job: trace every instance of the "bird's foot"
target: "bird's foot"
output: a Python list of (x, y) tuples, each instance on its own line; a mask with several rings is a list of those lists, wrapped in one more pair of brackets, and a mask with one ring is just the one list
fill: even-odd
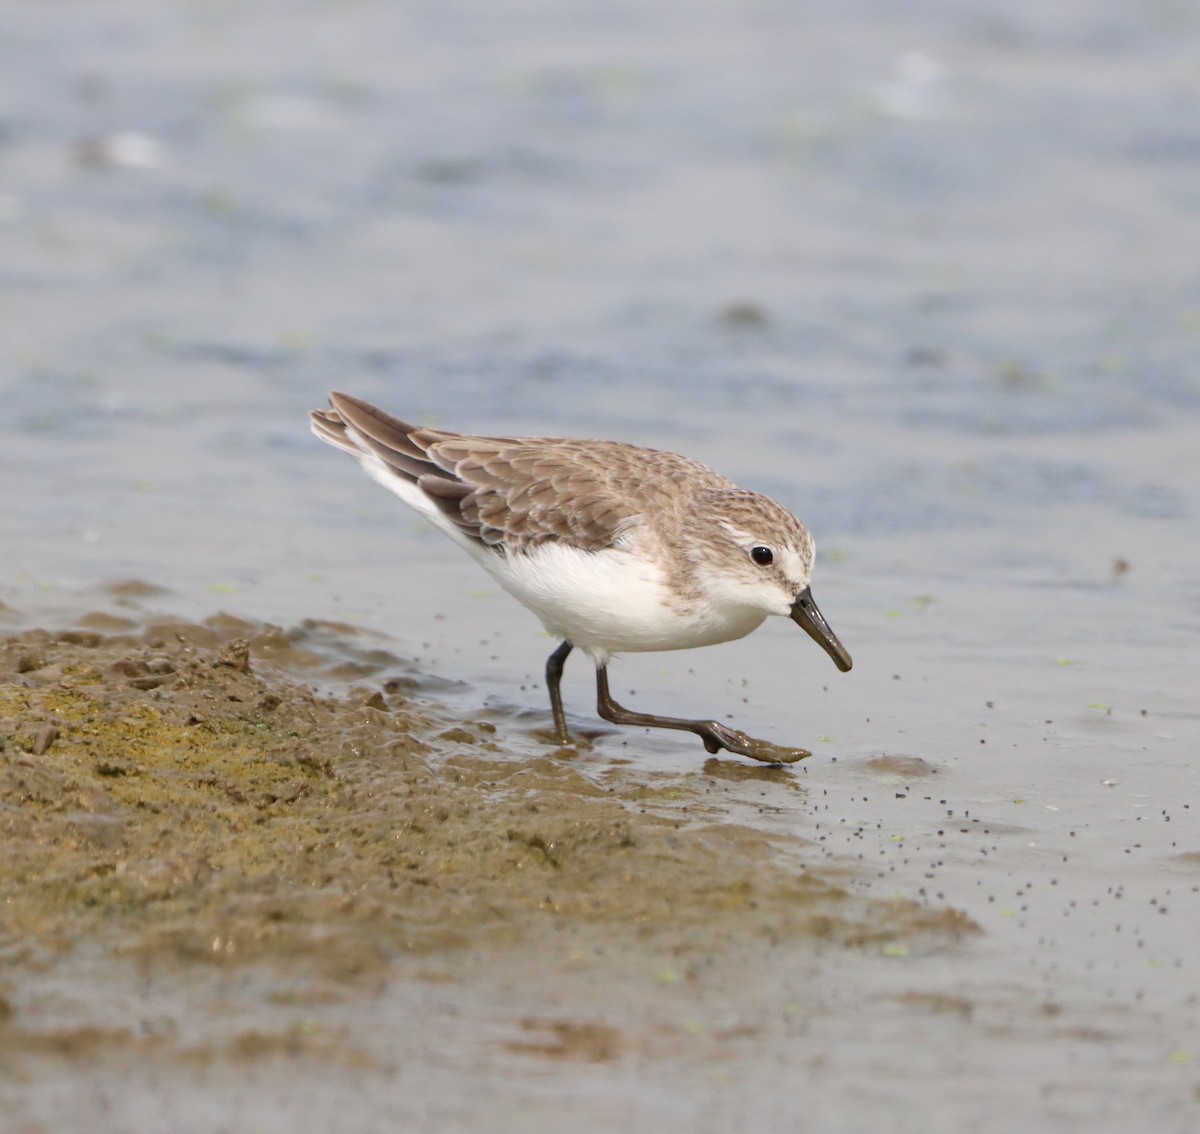
[(536, 728), (528, 731), (536, 740), (568, 756), (591, 750), (596, 740), (607, 734), (602, 730), (577, 729), (575, 733), (560, 734), (555, 728)]
[(702, 730), (698, 730), (707, 751), (714, 754), (723, 749), (736, 754), (767, 763), (778, 764), (793, 763), (813, 755), (809, 750), (779, 746), (767, 741), (753, 738), (738, 730), (731, 729), (717, 722), (704, 722)]

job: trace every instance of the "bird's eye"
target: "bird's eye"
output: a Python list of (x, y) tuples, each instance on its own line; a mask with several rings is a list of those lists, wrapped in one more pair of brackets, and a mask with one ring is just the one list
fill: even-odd
[(768, 547), (760, 545), (756, 545), (750, 549), (750, 556), (754, 563), (760, 566), (766, 566), (772, 564), (774, 557), (774, 552)]

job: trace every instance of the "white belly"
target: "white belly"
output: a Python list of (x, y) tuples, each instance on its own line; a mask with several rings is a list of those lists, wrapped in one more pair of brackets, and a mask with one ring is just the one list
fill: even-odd
[(675, 650), (703, 646), (743, 637), (759, 626), (766, 616), (762, 611), (741, 607), (717, 609), (701, 597), (689, 603), (669, 592), (663, 572), (653, 562), (620, 548), (593, 553), (550, 543), (530, 553), (479, 560), (505, 589), (535, 613), (552, 636), (565, 639), (602, 661), (615, 653)]

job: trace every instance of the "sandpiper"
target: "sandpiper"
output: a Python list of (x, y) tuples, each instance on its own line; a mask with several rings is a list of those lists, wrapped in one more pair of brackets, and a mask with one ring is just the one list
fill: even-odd
[(628, 710), (611, 698), (606, 666), (617, 653), (686, 649), (742, 638), (773, 614), (791, 618), (828, 653), (840, 671), (851, 670), (851, 659), (814, 602), (809, 587), (815, 547), (808, 529), (789, 511), (767, 496), (741, 489), (710, 468), (685, 457), (611, 441), (466, 435), (410, 425), (345, 392), (332, 392), (329, 409), (311, 412), (312, 428), (318, 437), (354, 457), (370, 477), (391, 491), (471, 555), (505, 589), (539, 617), (548, 633), (562, 641), (547, 660), (546, 673), (557, 742), (571, 742), (559, 690), (564, 663), (576, 646), (595, 662), (599, 715), (612, 723), (685, 730), (698, 734), (710, 754), (722, 750), (771, 763), (790, 763), (811, 754), (805, 749), (779, 747), (713, 721), (673, 718)]

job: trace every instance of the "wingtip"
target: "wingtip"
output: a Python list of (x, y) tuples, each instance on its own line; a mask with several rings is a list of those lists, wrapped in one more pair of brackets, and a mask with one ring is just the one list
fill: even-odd
[(332, 428), (343, 432), (346, 425), (346, 416), (343, 410), (346, 405), (354, 406), (361, 404), (359, 400), (340, 391), (330, 391), (328, 406), (309, 410), (311, 428), (319, 436), (327, 440)]
[(345, 432), (343, 424), (335, 412), (322, 410), (311, 410), (309, 416), (311, 433), (319, 439), (327, 443), (340, 446)]
[(363, 400), (352, 395), (339, 390), (331, 390), (328, 395), (330, 405), (339, 412), (347, 407), (361, 409), (373, 408)]

